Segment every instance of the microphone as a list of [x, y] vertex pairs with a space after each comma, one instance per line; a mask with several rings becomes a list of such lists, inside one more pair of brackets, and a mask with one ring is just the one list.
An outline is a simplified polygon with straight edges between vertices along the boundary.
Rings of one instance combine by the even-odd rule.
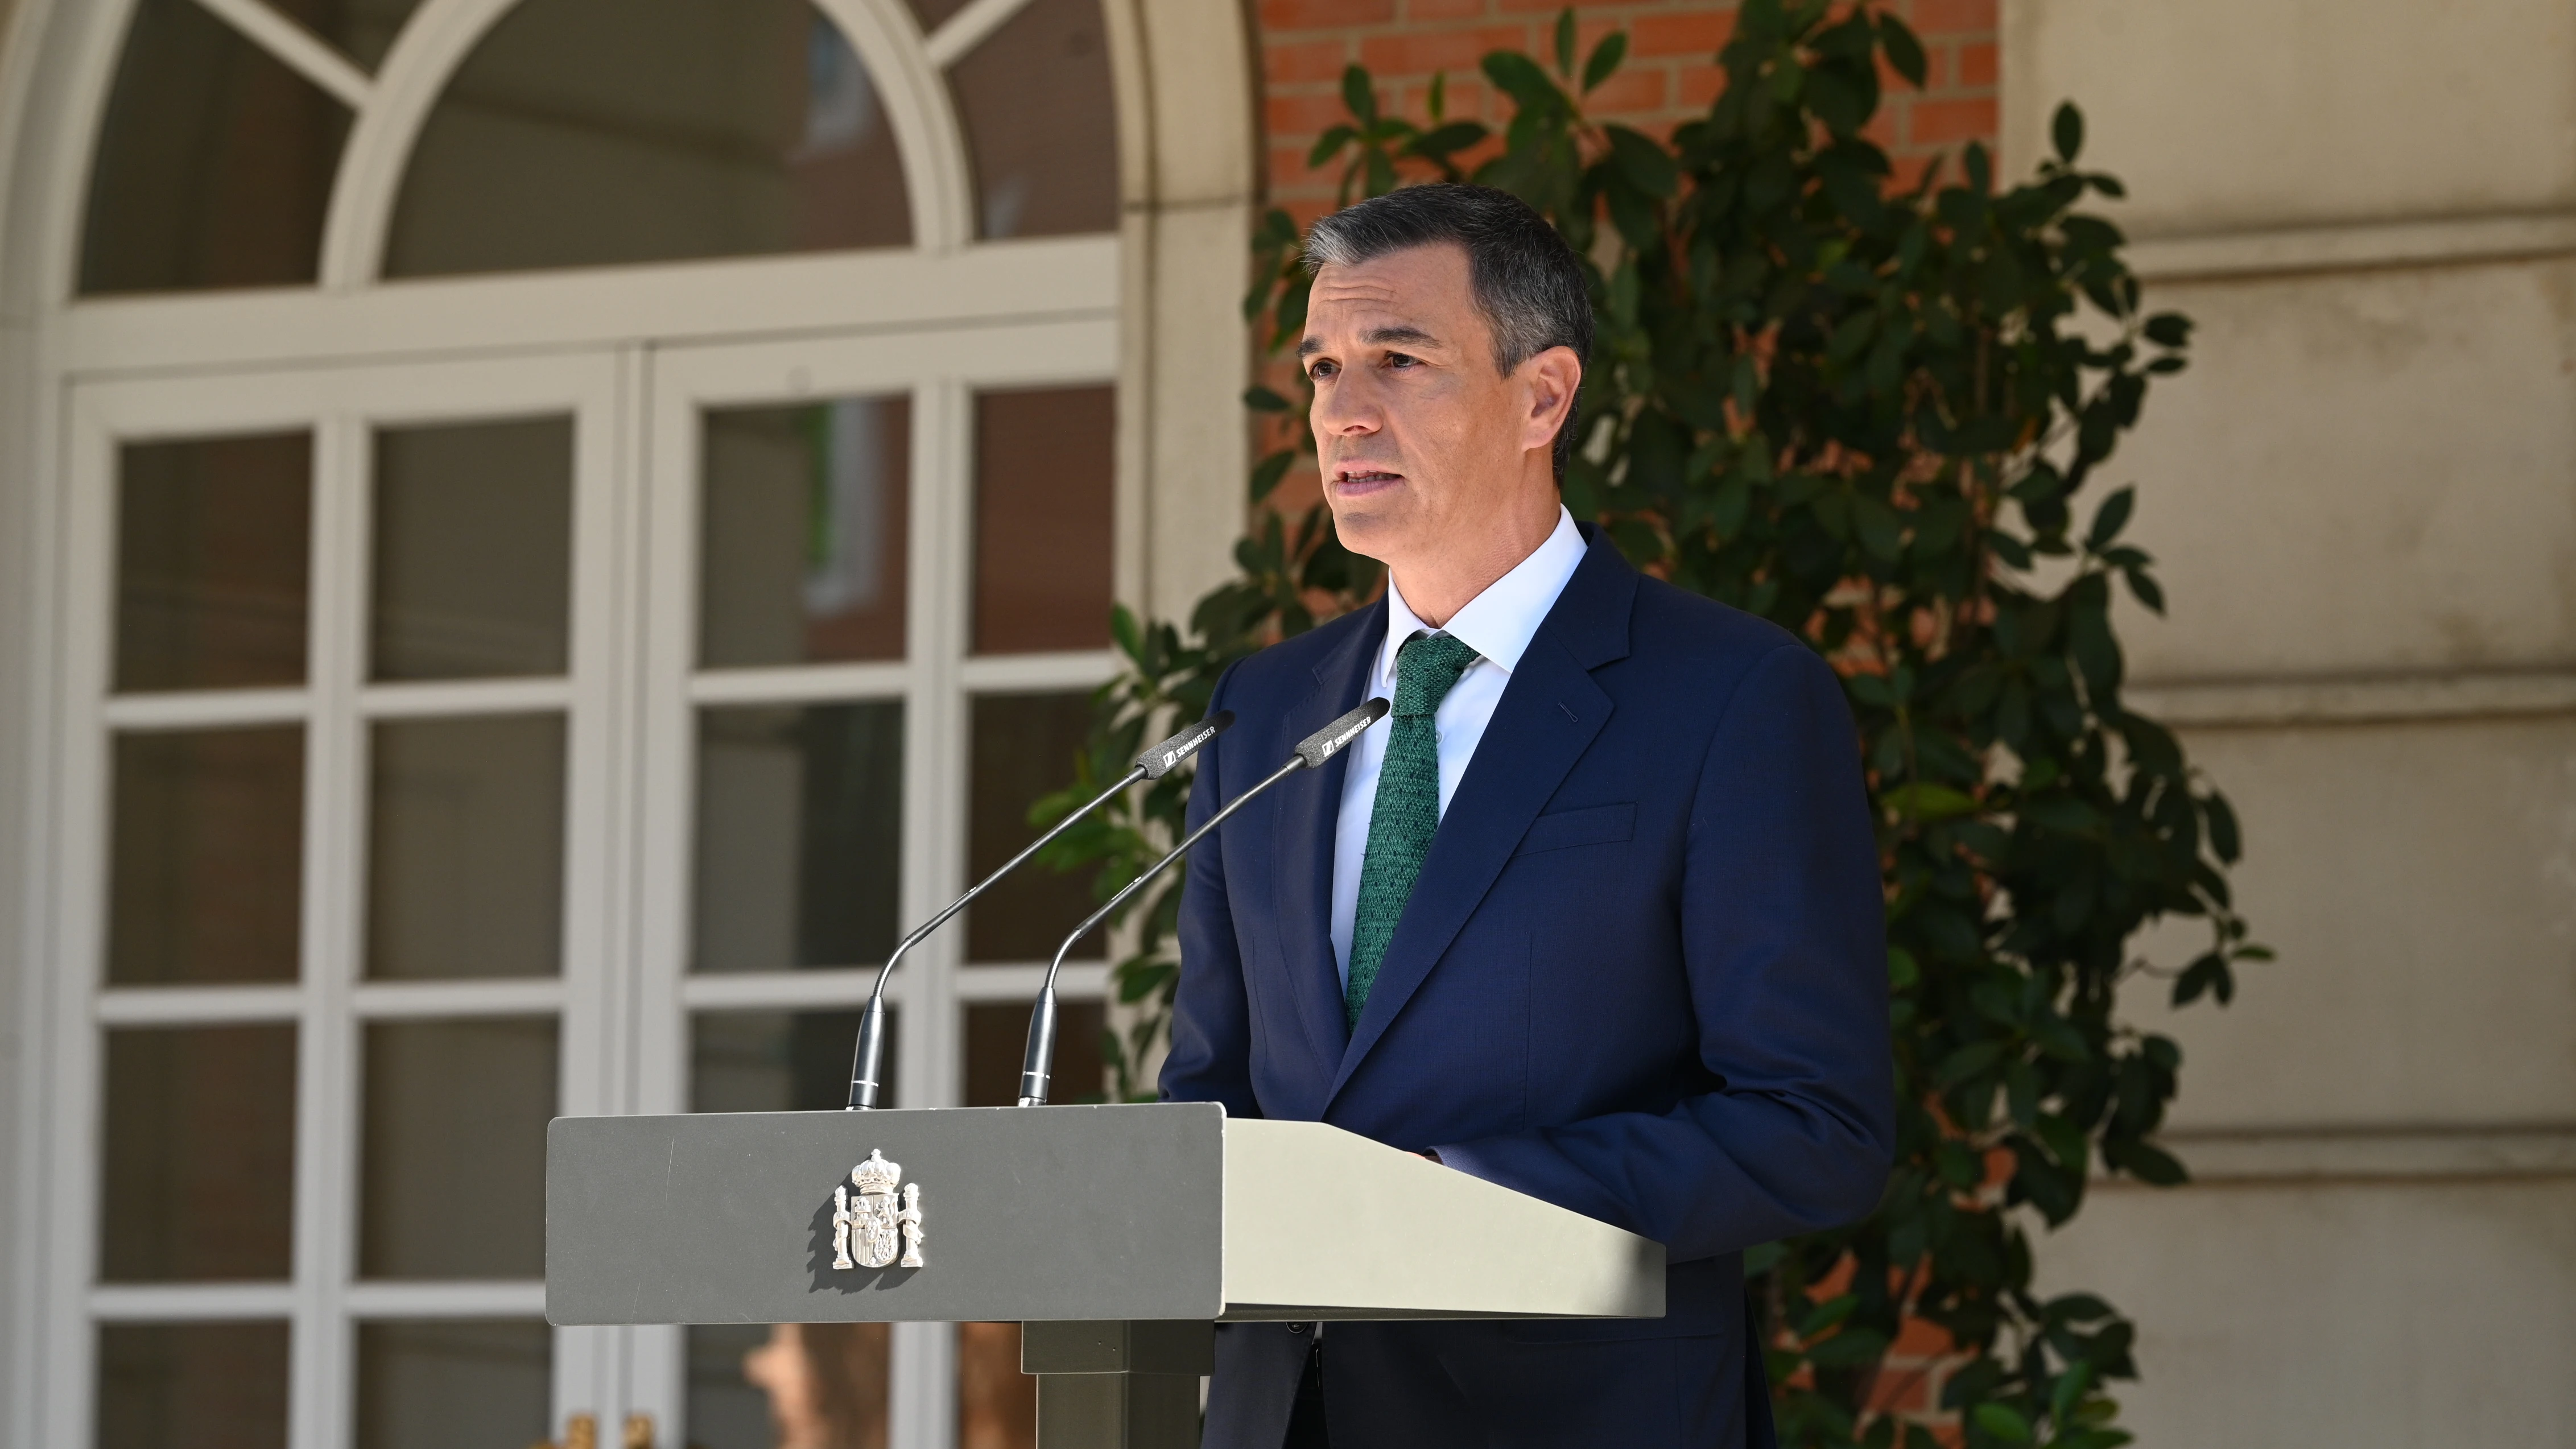
[[1141, 781], [1160, 779], [1233, 724], [1233, 711], [1219, 711], [1142, 752], [1129, 772], [1083, 806], [1065, 816], [1014, 857], [901, 940], [881, 967], [861, 1023], [855, 1048], [847, 1110], [873, 1110], [879, 1098], [886, 1020], [883, 995], [889, 976], [906, 953], [1005, 876], [1033, 857], [1039, 850], [1129, 786]]
[[1019, 1107], [1047, 1105], [1057, 1024], [1055, 979], [1066, 956], [1076, 943], [1200, 841], [1257, 796], [1298, 770], [1321, 767], [1390, 711], [1389, 700], [1375, 696], [1302, 740], [1281, 768], [1238, 795], [1075, 928], [1063, 941], [1051, 962], [1033, 1009], [1025, 1053]]

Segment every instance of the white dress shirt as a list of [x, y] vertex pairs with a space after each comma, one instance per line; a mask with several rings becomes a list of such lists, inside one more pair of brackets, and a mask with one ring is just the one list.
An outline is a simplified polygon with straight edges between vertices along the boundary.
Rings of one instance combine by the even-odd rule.
[[[1503, 693], [1528, 644], [1583, 558], [1587, 546], [1562, 506], [1556, 527], [1534, 552], [1456, 612], [1443, 630], [1433, 630], [1410, 609], [1390, 576], [1387, 591], [1388, 622], [1365, 693], [1394, 699], [1398, 649], [1417, 632], [1446, 632], [1468, 645], [1480, 656], [1464, 672], [1435, 712], [1439, 759], [1438, 805], [1444, 814]], [[1387, 729], [1369, 729], [1346, 752], [1348, 763], [1335, 831], [1330, 930], [1338, 972], [1347, 987], [1360, 878], [1388, 735]]]

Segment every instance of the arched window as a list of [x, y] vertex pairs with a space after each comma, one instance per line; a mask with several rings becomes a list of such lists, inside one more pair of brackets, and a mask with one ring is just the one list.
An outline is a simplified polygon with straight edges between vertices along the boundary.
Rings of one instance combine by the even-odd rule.
[[[1147, 150], [1121, 133], [1125, 0], [61, 0], [66, 114], [92, 117], [40, 183], [65, 217], [46, 268], [45, 361], [52, 608], [45, 1120], [81, 1124], [28, 1149], [54, 1188], [28, 1258], [45, 1268], [30, 1400], [42, 1443], [515, 1447], [648, 1415], [657, 1444], [751, 1449], [791, 1402], [849, 1443], [1027, 1442], [1030, 1406], [1011, 1327], [550, 1329], [542, 1322], [542, 1127], [554, 1114], [836, 1107], [859, 1001], [893, 937], [1025, 841], [1027, 802], [1065, 778], [1109, 657], [1108, 608], [1143, 578], [1136, 354], [1121, 350]], [[1010, 1100], [1035, 963], [1090, 899], [1085, 881], [1028, 877], [911, 959], [899, 984], [894, 1097], [903, 1106]], [[1058, 1080], [1081, 1081], [1100, 1031], [1105, 965], [1077, 966]], [[1222, 329], [1231, 262], [1205, 288]], [[1219, 518], [1237, 485], [1216, 447]]]
[[[312, 0], [273, 10], [262, 0], [136, 0], [94, 151], [78, 284], [84, 296], [292, 284], [323, 280], [326, 233], [346, 234], [333, 282], [631, 264], [1106, 232], [1118, 223], [1117, 141], [1107, 39], [1098, 0], [914, 8], [939, 22], [925, 33], [885, 0], [840, 0], [842, 20], [804, 0], [530, 0], [442, 5], [415, 16], [418, 0]], [[399, 182], [383, 196], [384, 163], [368, 150], [398, 162]], [[852, 42], [850, 22], [871, 38], [872, 58]]]
[[869, 71], [836, 25], [804, 0], [522, 0], [473, 49], [424, 123], [397, 194], [381, 269], [391, 278], [909, 245], [913, 237], [901, 157]]

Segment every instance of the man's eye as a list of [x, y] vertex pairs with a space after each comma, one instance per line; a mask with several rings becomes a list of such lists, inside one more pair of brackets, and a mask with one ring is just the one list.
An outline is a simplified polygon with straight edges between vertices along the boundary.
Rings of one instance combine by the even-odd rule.
[[1407, 354], [1397, 353], [1389, 353], [1386, 360], [1389, 367], [1400, 369], [1417, 365], [1418, 360]]
[[1330, 376], [1336, 369], [1336, 364], [1328, 360], [1318, 360], [1310, 366], [1308, 373], [1310, 379], [1320, 380]]

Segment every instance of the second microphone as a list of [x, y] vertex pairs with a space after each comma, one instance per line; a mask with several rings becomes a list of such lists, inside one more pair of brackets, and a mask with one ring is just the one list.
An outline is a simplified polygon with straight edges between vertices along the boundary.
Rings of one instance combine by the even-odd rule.
[[1161, 859], [1138, 876], [1068, 934], [1053, 957], [1031, 1015], [1018, 1103], [1022, 1107], [1045, 1105], [1048, 1101], [1057, 1024], [1056, 977], [1068, 952], [1081, 939], [1252, 800], [1299, 770], [1321, 767], [1390, 711], [1388, 700], [1375, 696], [1299, 742], [1288, 761], [1210, 816]]

